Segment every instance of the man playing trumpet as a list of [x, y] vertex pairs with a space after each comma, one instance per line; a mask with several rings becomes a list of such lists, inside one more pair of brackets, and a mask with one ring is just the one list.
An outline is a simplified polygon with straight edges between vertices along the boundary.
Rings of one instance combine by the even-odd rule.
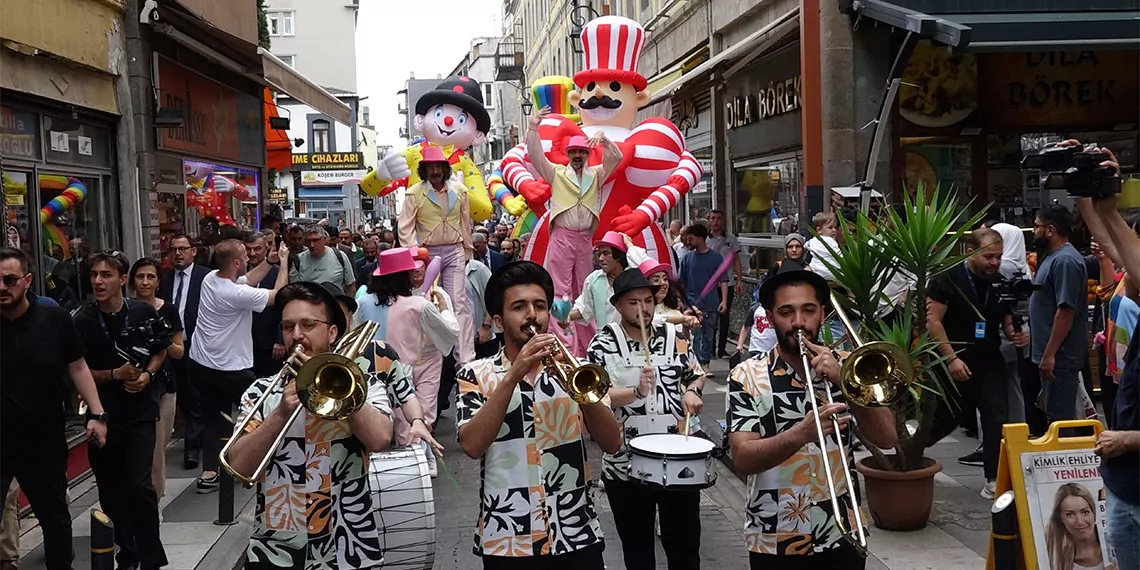
[[[855, 532], [855, 517], [841, 457], [851, 457], [846, 426], [852, 416], [839, 414], [849, 410], [857, 420], [862, 437], [882, 448], [893, 447], [897, 440], [892, 413], [886, 408], [866, 408], [853, 403], [848, 406], [840, 389], [841, 367], [834, 353], [817, 339], [826, 315], [830, 291], [827, 281], [815, 273], [789, 266], [764, 282], [760, 290], [760, 301], [777, 333], [778, 343], [773, 350], [743, 362], [731, 371], [729, 386], [728, 431], [732, 457], [738, 470], [749, 475], [745, 535], [752, 569], [864, 569], [864, 554], [844, 539], [844, 529]], [[834, 513], [820, 455], [818, 427], [808, 397], [818, 398], [819, 423], [827, 439], [826, 454], [832, 465], [832, 475], [840, 513]], [[814, 373], [817, 394], [807, 394], [804, 377]], [[800, 343], [800, 331], [809, 355], [811, 370], [805, 370]], [[830, 390], [836, 403], [829, 403], [822, 389]], [[837, 416], [841, 433], [836, 435], [832, 416]]]
[[[387, 370], [377, 370], [371, 351], [375, 345], [370, 340], [368, 349], [357, 362], [368, 361], [366, 403], [345, 421], [326, 420], [302, 409], [296, 422], [287, 426], [290, 417], [301, 405], [295, 380], [275, 388], [259, 410], [253, 406], [271, 387], [273, 379], [258, 379], [241, 398], [241, 410], [236, 423], [239, 427], [251, 413], [254, 419], [244, 433], [238, 432], [226, 458], [234, 473], [251, 478], [265, 454], [273, 454], [271, 463], [258, 484], [256, 523], [247, 551], [247, 569], [355, 569], [378, 568], [383, 560], [380, 541], [368, 479], [369, 453], [387, 449], [392, 437], [391, 412], [387, 397]], [[276, 304], [282, 309], [282, 333], [286, 346], [301, 347], [293, 356], [295, 368], [299, 368], [313, 356], [330, 352], [348, 325], [333, 295], [316, 283], [300, 282], [288, 285], [277, 294]], [[283, 443], [276, 449], [270, 449], [279, 434], [287, 429]]]
[[[701, 412], [704, 375], [690, 372], [697, 360], [687, 340], [678, 337], [676, 327], [665, 323], [655, 326], [652, 322], [656, 306], [655, 295], [660, 286], [652, 284], [639, 269], [627, 269], [616, 278], [610, 302], [621, 316], [620, 321], [603, 326], [589, 344], [587, 355], [590, 362], [603, 366], [610, 374], [615, 386], [609, 393], [615, 416], [623, 423], [627, 437], [683, 431], [682, 423]], [[628, 451], [623, 448], [617, 453], [604, 455], [602, 478], [622, 545], [626, 570], [656, 569], [655, 552], [654, 513], [659, 510], [662, 543], [671, 569], [696, 569], [700, 567], [700, 490], [657, 490], [630, 480]]]

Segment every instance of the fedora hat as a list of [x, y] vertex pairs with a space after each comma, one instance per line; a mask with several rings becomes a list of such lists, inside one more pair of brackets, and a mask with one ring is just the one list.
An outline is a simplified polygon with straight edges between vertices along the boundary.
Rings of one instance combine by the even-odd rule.
[[609, 300], [611, 305], [616, 306], [621, 297], [626, 293], [632, 290], [646, 288], [651, 290], [655, 294], [659, 290], [660, 286], [652, 284], [642, 272], [638, 269], [626, 269], [616, 277], [613, 283], [614, 293]]
[[758, 295], [761, 306], [770, 312], [773, 308], [775, 296], [778, 289], [789, 283], [809, 283], [815, 290], [817, 297], [823, 305], [829, 304], [831, 291], [827, 280], [818, 274], [804, 269], [798, 263], [784, 263], [775, 274], [765, 280], [761, 286]]
[[434, 145], [430, 145], [423, 150], [420, 162], [422, 163], [433, 162], [450, 162], [447, 158], [440, 147]]
[[327, 291], [333, 295], [336, 301], [344, 303], [351, 313], [352, 311], [354, 314], [358, 307], [356, 300], [345, 294], [339, 285], [329, 282], [323, 282], [319, 284]]
[[565, 147], [565, 150], [578, 149], [590, 151], [590, 147], [588, 143], [588, 139], [582, 135], [574, 135], [569, 140]]
[[610, 246], [622, 252], [627, 252], [627, 247], [622, 233], [614, 231], [607, 231], [600, 240], [594, 242], [593, 247], [604, 245]]
[[424, 262], [417, 259], [412, 250], [408, 248], [393, 248], [382, 252], [379, 254], [377, 267], [373, 273], [374, 276], [383, 276], [418, 269], [424, 267]]

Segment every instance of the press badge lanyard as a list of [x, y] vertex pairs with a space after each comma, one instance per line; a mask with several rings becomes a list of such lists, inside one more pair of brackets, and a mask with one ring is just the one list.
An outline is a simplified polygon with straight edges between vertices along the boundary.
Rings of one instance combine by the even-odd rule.
[[[107, 339], [117, 348], [117, 342], [113, 339], [112, 339], [105, 321], [105, 317], [101, 309], [99, 312], [100, 317], [99, 321], [102, 331]], [[124, 321], [123, 330], [128, 329], [130, 325], [129, 316], [129, 308], [130, 310], [129, 300], [124, 299], [122, 310], [124, 313]]]
[[[979, 304], [978, 311], [984, 310], [988, 297], [988, 291], [983, 282], [970, 272], [967, 262], [963, 261], [964, 266], [972, 288], [973, 288]], [[974, 338], [980, 340], [986, 338], [986, 330], [987, 326], [985, 321], [976, 321], [974, 328]], [[980, 283], [984, 287], [977, 287]]]

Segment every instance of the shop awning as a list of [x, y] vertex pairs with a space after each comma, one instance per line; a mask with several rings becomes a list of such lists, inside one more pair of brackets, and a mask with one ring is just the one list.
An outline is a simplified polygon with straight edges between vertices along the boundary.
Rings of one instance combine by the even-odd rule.
[[286, 131], [274, 129], [270, 126], [270, 119], [280, 117], [272, 92], [266, 87], [264, 94], [265, 135], [267, 159], [267, 168], [279, 171], [284, 171], [292, 169], [292, 143]]
[[665, 85], [653, 93], [649, 105], [671, 96], [687, 84], [704, 79], [719, 66], [745, 58], [750, 61], [761, 55], [766, 49], [765, 45], [770, 39], [782, 37], [785, 32], [798, 23], [799, 8], [793, 9], [756, 31], [737, 43]]
[[861, 18], [865, 17], [907, 31], [952, 47], [963, 47], [971, 42], [971, 27], [960, 23], [956, 15], [953, 21], [917, 11], [882, 0], [840, 0], [841, 10], [852, 12]]
[[1029, 13], [993, 13], [959, 14], [943, 16], [970, 27], [972, 31], [967, 51], [1040, 51], [1086, 49], [1137, 49], [1140, 45], [1140, 10], [1126, 11], [1108, 11]]
[[352, 124], [351, 108], [343, 102], [323, 88], [302, 75], [268, 51], [263, 48], [258, 48], [258, 52], [262, 58], [264, 78], [274, 89], [308, 105], [338, 122], [348, 125]]

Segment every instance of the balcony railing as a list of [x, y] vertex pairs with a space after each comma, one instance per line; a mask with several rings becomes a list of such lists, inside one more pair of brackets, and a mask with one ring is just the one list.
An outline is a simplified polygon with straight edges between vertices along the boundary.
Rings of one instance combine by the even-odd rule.
[[408, 128], [406, 127], [400, 127], [398, 133], [398, 137], [406, 139], [410, 139], [409, 134]]
[[404, 102], [399, 102], [398, 105], [398, 113], [404, 115], [408, 114], [408, 108], [406, 103]]
[[525, 45], [520, 41], [508, 39], [499, 43], [495, 54], [496, 72], [495, 81], [520, 81], [524, 79], [524, 61]]

